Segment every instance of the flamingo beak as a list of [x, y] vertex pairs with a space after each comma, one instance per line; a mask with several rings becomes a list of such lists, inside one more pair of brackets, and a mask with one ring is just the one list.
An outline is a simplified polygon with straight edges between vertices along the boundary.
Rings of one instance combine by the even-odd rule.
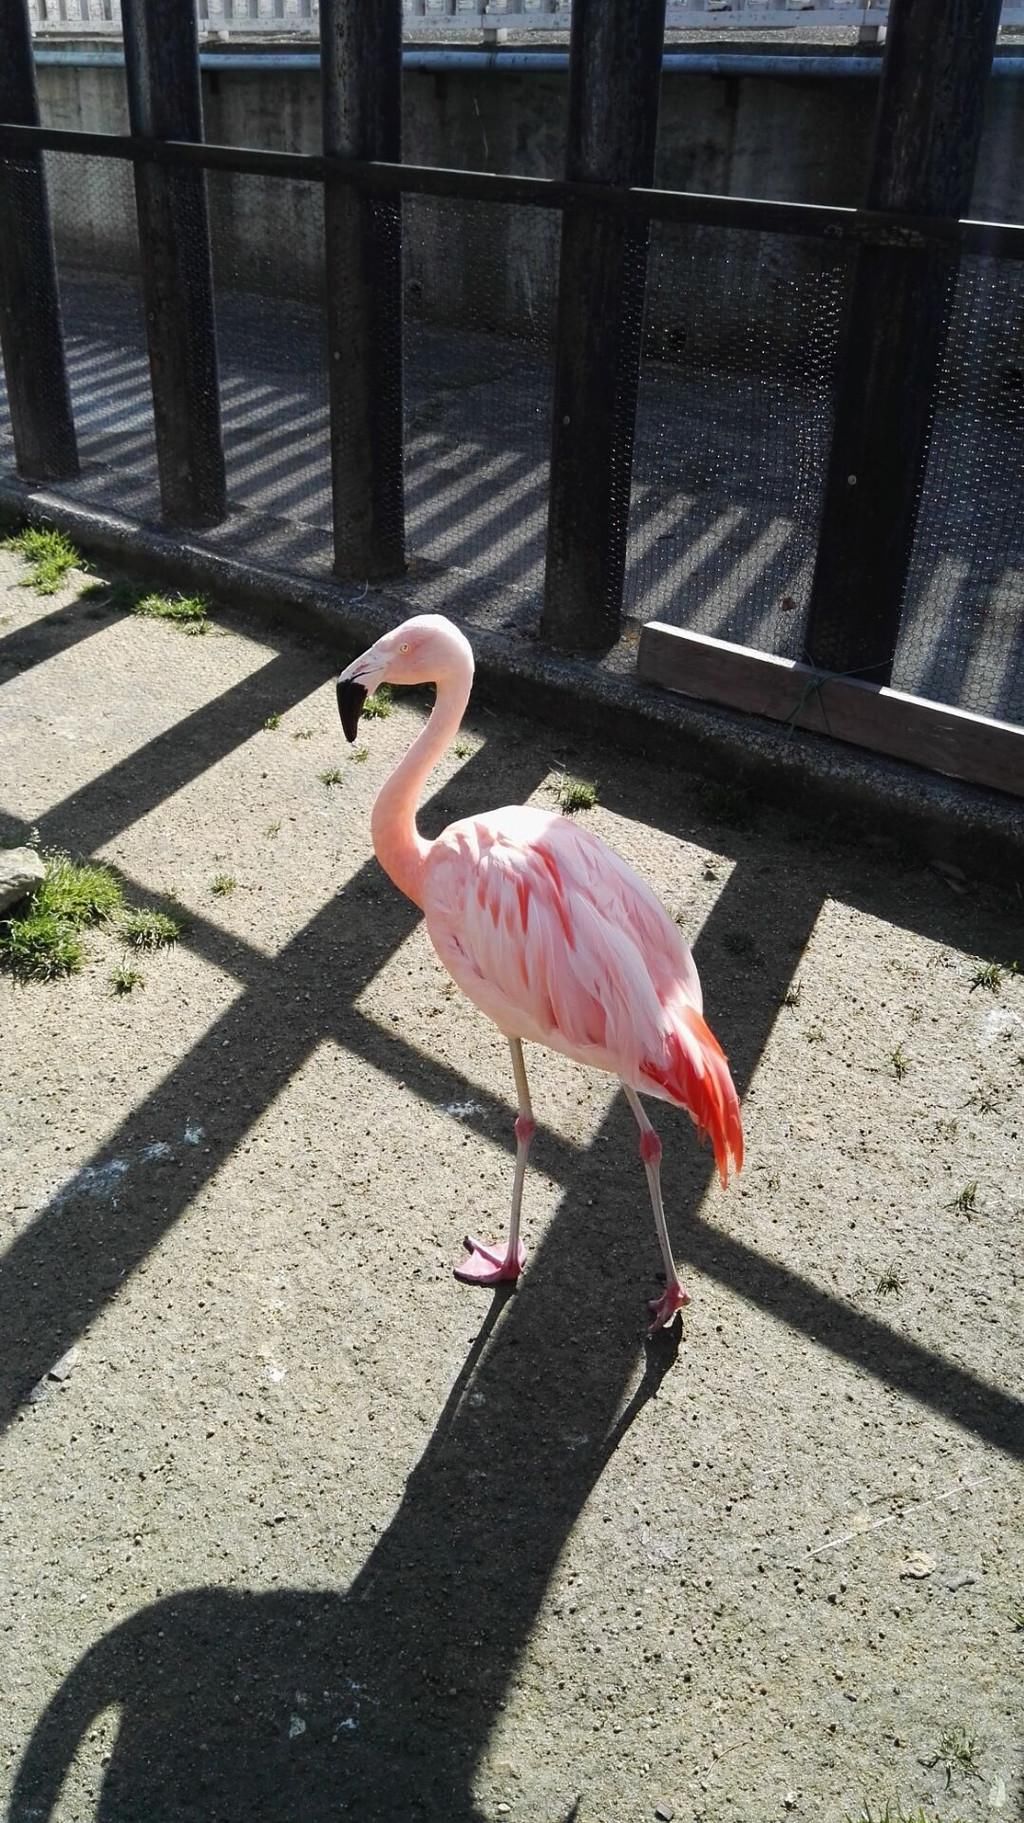
[[337, 699], [340, 718], [345, 736], [349, 743], [353, 743], [356, 738], [360, 714], [368, 693], [366, 686], [359, 680], [347, 677], [343, 674], [337, 680]]

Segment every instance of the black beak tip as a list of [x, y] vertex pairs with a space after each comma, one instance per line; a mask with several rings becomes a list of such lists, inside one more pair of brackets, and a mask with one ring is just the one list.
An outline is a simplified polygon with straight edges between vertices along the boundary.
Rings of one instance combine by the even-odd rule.
[[362, 684], [355, 680], [339, 678], [337, 684], [337, 698], [340, 719], [346, 739], [352, 744], [356, 738], [360, 714], [368, 693]]

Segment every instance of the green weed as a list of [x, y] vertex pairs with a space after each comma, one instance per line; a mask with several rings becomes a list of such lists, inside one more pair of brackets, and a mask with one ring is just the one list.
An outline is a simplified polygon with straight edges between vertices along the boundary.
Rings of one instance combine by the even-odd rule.
[[564, 814], [571, 815], [579, 811], [592, 809], [597, 804], [597, 790], [593, 783], [572, 775], [560, 774], [555, 780], [551, 788], [558, 806]]
[[82, 566], [80, 555], [62, 533], [54, 529], [28, 527], [3, 541], [4, 547], [17, 552], [29, 566], [29, 572], [23, 581], [23, 586], [31, 587], [40, 595], [52, 595], [60, 589], [71, 569]]
[[125, 960], [115, 968], [110, 977], [110, 983], [112, 991], [115, 996], [124, 996], [129, 994], [137, 987], [144, 985], [144, 978], [139, 970], [131, 966]]
[[119, 882], [109, 869], [99, 864], [74, 862], [67, 854], [53, 853], [46, 857], [47, 875], [32, 896], [33, 908], [67, 922], [76, 929], [116, 916], [123, 907], [123, 892]]
[[977, 1758], [979, 1744], [976, 1737], [962, 1728], [953, 1728], [943, 1732], [933, 1757], [925, 1763], [930, 1767], [940, 1766], [944, 1769], [946, 1788], [950, 1788], [954, 1774], [973, 1777], [981, 1776]]
[[215, 876], [210, 885], [210, 892], [216, 896], [226, 896], [234, 892], [237, 884], [235, 878], [227, 874], [222, 873]]
[[385, 719], [390, 716], [394, 705], [390, 688], [387, 684], [382, 683], [375, 692], [366, 699], [360, 712], [361, 716], [366, 719]]
[[905, 1281], [903, 1276], [895, 1265], [889, 1265], [877, 1281], [875, 1289], [877, 1294], [884, 1295], [897, 1295], [904, 1289]]
[[30, 909], [23, 915], [0, 923], [0, 963], [19, 981], [48, 981], [79, 972], [85, 959], [83, 946], [73, 926], [51, 912]]
[[130, 611], [141, 617], [156, 619], [171, 623], [190, 635], [206, 634], [209, 627], [209, 604], [203, 596], [166, 595], [154, 592], [143, 595], [136, 600]]
[[977, 1180], [973, 1180], [964, 1186], [946, 1207], [951, 1211], [970, 1216], [976, 1213], [978, 1185]]
[[121, 935], [130, 947], [137, 950], [155, 950], [173, 945], [182, 934], [183, 924], [171, 915], [155, 910], [131, 910], [126, 913], [120, 924]]

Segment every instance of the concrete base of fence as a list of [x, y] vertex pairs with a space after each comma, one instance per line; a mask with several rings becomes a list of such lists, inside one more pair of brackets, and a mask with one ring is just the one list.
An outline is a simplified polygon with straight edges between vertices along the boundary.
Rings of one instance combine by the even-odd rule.
[[[635, 674], [638, 628], [631, 627], [618, 647], [603, 661], [556, 655], [524, 635], [470, 628], [477, 660], [475, 697], [567, 730], [607, 729], [608, 744], [625, 752], [641, 752], [699, 775], [741, 787], [754, 799], [781, 805], [833, 840], [896, 847], [910, 857], [953, 864], [969, 876], [986, 876], [1006, 888], [1024, 880], [1024, 825], [1019, 800], [887, 760], [820, 735], [700, 704], [639, 681]], [[220, 604], [254, 614], [274, 628], [315, 637], [342, 662], [419, 606], [402, 584], [355, 588], [228, 556], [200, 534], [170, 532], [0, 476], [0, 523], [30, 520], [60, 528], [85, 553], [151, 580], [204, 591]]]

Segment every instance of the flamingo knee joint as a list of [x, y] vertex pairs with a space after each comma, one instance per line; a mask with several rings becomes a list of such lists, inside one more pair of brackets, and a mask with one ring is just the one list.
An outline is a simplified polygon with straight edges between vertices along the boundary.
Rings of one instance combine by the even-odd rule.
[[652, 1127], [641, 1132], [639, 1145], [640, 1155], [645, 1164], [659, 1164], [662, 1156], [662, 1147], [659, 1137]]

